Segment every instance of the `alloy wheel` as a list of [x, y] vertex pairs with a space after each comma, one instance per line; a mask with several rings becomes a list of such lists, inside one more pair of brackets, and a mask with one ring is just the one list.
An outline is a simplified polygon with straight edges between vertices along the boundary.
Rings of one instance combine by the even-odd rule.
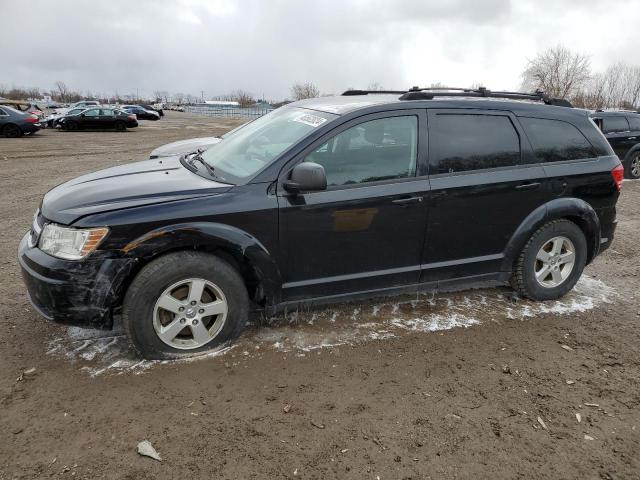
[[559, 286], [567, 280], [573, 270], [576, 256], [575, 247], [569, 238], [562, 236], [557, 236], [549, 240], [541, 247], [536, 256], [534, 270], [536, 281], [542, 286], [546, 288], [554, 288]]
[[156, 301], [153, 314], [153, 325], [159, 339], [166, 344], [177, 349], [188, 350], [200, 348], [214, 339], [220, 332], [225, 324], [228, 312], [228, 304], [224, 294], [218, 286], [207, 280], [199, 278], [190, 278], [175, 283], [167, 288]]
[[636, 179], [640, 178], [640, 153], [638, 153], [634, 155], [635, 156], [631, 159], [630, 168], [630, 172], [632, 177]]

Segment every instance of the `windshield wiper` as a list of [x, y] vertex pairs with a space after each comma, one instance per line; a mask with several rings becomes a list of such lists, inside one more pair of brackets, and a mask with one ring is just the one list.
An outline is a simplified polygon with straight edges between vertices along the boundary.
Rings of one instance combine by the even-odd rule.
[[215, 169], [204, 160], [201, 155], [204, 150], [202, 149], [198, 149], [197, 152], [191, 158], [190, 164], [193, 165], [196, 161], [202, 164], [210, 175], [213, 177], [216, 177], [215, 173]]

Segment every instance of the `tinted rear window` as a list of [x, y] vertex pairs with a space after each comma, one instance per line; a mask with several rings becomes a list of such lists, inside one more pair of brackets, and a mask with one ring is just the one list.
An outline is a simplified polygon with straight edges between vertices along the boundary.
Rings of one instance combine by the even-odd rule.
[[629, 124], [624, 116], [604, 116], [603, 119], [603, 131], [607, 133], [614, 132], [621, 132], [629, 130]]
[[435, 115], [429, 126], [430, 136], [430, 163], [432, 167], [432, 173], [450, 173], [462, 171], [486, 169], [514, 165], [520, 163], [520, 142], [518, 134], [509, 117], [500, 115], [464, 114], [443, 114]]
[[587, 158], [591, 158], [597, 156], [591, 144], [580, 131], [573, 125], [563, 121], [544, 119], [521, 117], [520, 120], [523, 125], [531, 143], [535, 154], [539, 161], [544, 162], [551, 162]]
[[636, 131], [640, 131], [640, 114], [637, 115], [628, 117], [628, 119], [630, 126], [631, 130]]

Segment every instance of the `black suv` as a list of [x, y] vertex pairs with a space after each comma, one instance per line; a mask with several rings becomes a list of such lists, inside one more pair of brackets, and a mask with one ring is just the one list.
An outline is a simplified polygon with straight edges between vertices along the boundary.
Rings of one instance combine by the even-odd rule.
[[272, 313], [288, 306], [341, 301], [361, 297], [483, 284], [511, 284], [520, 295], [537, 300], [557, 299], [574, 287], [586, 264], [611, 244], [615, 228], [615, 207], [622, 181], [622, 165], [586, 111], [566, 107], [540, 94], [493, 93], [485, 89], [449, 92], [414, 89], [408, 92], [371, 93], [353, 90], [342, 96], [306, 100], [287, 105], [244, 126], [203, 152], [117, 166], [71, 180], [47, 192], [19, 249], [19, 258], [31, 302], [44, 317], [69, 324], [111, 329], [113, 316], [122, 313], [122, 322], [136, 348], [147, 358], [165, 358], [206, 350], [234, 339], [245, 325], [250, 307]]
[[601, 129], [615, 152], [621, 160], [623, 164], [626, 178], [632, 179], [636, 179], [640, 178], [640, 113], [630, 112], [598, 111], [590, 115]]

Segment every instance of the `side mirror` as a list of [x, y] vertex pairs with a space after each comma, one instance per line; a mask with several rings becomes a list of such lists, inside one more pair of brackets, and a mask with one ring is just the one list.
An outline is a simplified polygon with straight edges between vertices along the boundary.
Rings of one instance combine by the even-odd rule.
[[80, 114], [81, 117], [85, 117], [85, 114], [83, 113]]
[[295, 195], [301, 192], [310, 191], [317, 191], [326, 190], [327, 184], [326, 175], [323, 166], [312, 162], [304, 162], [295, 166], [291, 172], [289, 180], [283, 182], [283, 188], [288, 192]]

